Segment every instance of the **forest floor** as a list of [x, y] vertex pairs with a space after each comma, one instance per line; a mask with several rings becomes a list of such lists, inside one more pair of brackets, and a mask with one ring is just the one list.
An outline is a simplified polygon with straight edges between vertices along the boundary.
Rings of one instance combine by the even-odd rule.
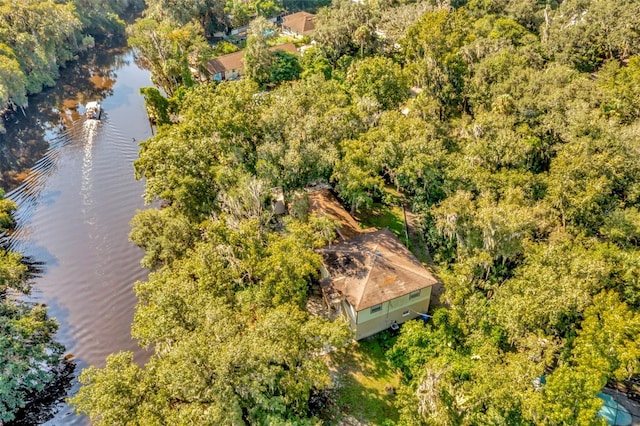
[[361, 425], [385, 425], [389, 421], [394, 424], [398, 419], [398, 413], [393, 403], [396, 390], [400, 383], [400, 374], [391, 367], [386, 361], [385, 352], [392, 346], [395, 339], [389, 332], [382, 332], [372, 338], [357, 342], [344, 349], [331, 353], [330, 360], [336, 392], [335, 400], [336, 404], [331, 413], [331, 424], [352, 426]]
[[406, 244], [402, 206], [390, 206], [380, 203], [374, 203], [371, 208], [359, 210], [355, 217], [363, 229], [374, 227], [380, 229], [389, 228], [402, 242]]

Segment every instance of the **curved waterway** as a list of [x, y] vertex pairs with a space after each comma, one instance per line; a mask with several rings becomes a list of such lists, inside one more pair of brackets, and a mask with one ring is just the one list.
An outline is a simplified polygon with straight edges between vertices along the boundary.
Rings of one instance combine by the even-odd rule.
[[[134, 180], [132, 162], [137, 158], [140, 141], [152, 136], [139, 88], [151, 85], [149, 72], [136, 66], [130, 50], [114, 48], [96, 52], [64, 70], [57, 86], [31, 99], [26, 114], [18, 112], [6, 123], [8, 132], [0, 138], [1, 183], [5, 187], [15, 187], [6, 195], [18, 204], [16, 229], [10, 237], [9, 246], [38, 264], [41, 270], [34, 279], [30, 300], [47, 304], [49, 315], [56, 318], [60, 326], [57, 339], [75, 359], [77, 366], [68, 395], [74, 394], [79, 386], [75, 377], [87, 365], [104, 366], [107, 355], [120, 350], [134, 351], [137, 362], [144, 362], [147, 356], [131, 337], [130, 330], [136, 299], [132, 286], [135, 281], [146, 279], [147, 271], [140, 266], [142, 251], [128, 241], [129, 223], [137, 209], [143, 208], [143, 182]], [[59, 402], [54, 409], [55, 414], [45, 425], [83, 425], [89, 423], [88, 419], [76, 416], [64, 402]], [[102, 121], [88, 120], [82, 116], [85, 102], [100, 99], [103, 107]]]

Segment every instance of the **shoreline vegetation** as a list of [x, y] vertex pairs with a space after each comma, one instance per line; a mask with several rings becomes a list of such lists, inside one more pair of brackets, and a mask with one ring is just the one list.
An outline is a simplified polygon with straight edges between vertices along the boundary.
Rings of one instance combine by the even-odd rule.
[[[87, 50], [95, 47], [95, 40], [111, 34], [124, 33], [125, 22], [118, 14], [131, 14], [136, 7], [143, 5], [120, 1], [111, 5], [94, 2], [69, 1], [54, 3], [34, 0], [22, 2], [0, 1], [0, 132], [4, 133], [5, 116], [27, 106], [29, 95], [38, 93], [45, 87], [55, 85], [61, 68]], [[44, 305], [25, 302], [21, 299], [30, 293], [34, 265], [20, 254], [0, 246], [0, 424], [40, 424], [51, 418], [55, 405], [64, 398], [71, 385], [75, 366], [71, 357], [63, 357], [64, 347], [54, 340], [58, 326], [56, 320], [48, 317]], [[12, 215], [16, 208], [15, 203], [4, 198], [4, 190], [0, 188], [0, 234], [5, 235], [15, 226]]]
[[[137, 0], [106, 3], [94, 1], [77, 1], [69, 0], [55, 3], [32, 0], [15, 3], [7, 0], [1, 0], [0, 8], [0, 118], [8, 114], [15, 113], [28, 105], [28, 97], [56, 84], [60, 68], [65, 67], [68, 62], [77, 59], [80, 53], [96, 47], [96, 40], [116, 34], [124, 34], [126, 23], [124, 19], [132, 19], [132, 15], [143, 8], [143, 2]], [[5, 133], [4, 120], [0, 119], [0, 133]]]
[[[0, 247], [0, 424], [10, 424], [18, 416], [24, 418], [45, 416], [47, 409], [41, 402], [48, 389], [55, 385], [61, 385], [69, 368], [73, 371], [72, 363], [62, 358], [64, 347], [53, 340], [58, 327], [56, 320], [48, 318], [45, 305], [24, 302], [20, 297], [28, 295], [31, 289], [30, 278], [33, 271], [20, 254]], [[4, 193], [0, 188], [0, 234], [4, 235], [14, 226], [13, 213], [17, 207], [13, 202], [4, 198]]]

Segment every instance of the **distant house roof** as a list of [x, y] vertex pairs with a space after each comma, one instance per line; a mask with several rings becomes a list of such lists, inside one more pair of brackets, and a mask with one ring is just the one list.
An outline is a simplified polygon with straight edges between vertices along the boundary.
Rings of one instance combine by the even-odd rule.
[[[209, 72], [213, 75], [220, 73], [224, 73], [228, 71], [243, 69], [244, 65], [243, 59], [244, 51], [240, 51], [225, 55], [209, 60], [206, 65]], [[295, 46], [292, 42], [287, 43], [269, 48], [270, 51], [284, 51], [295, 54], [299, 54]]]
[[230, 70], [243, 68], [244, 64], [242, 60], [244, 55], [244, 51], [239, 51], [233, 53], [221, 56], [208, 61], [206, 65], [208, 70], [212, 74], [223, 73]]
[[271, 48], [268, 49], [273, 52], [274, 51], [283, 51], [298, 55], [299, 53], [294, 43], [293, 42], [289, 42], [281, 45], [271, 47]]
[[300, 35], [310, 35], [315, 29], [315, 16], [316, 15], [303, 11], [288, 15], [283, 17], [282, 26], [287, 29]]
[[339, 222], [340, 226], [337, 231], [341, 239], [346, 239], [351, 238], [360, 234], [362, 230], [358, 224], [354, 219], [343, 207], [339, 201], [330, 190], [325, 188], [314, 191], [308, 194], [309, 202], [309, 212], [326, 216]]
[[331, 279], [332, 286], [345, 296], [350, 305], [357, 311], [363, 310], [421, 289], [429, 287], [438, 283], [438, 279], [421, 264], [417, 259], [398, 239], [390, 230], [384, 229], [377, 231], [358, 235], [350, 239], [326, 247], [320, 250]]

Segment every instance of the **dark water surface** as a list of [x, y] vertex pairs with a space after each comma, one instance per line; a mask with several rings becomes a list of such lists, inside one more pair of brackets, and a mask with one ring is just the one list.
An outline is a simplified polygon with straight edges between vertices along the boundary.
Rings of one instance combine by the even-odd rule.
[[[31, 300], [47, 304], [49, 315], [57, 318], [60, 327], [57, 338], [75, 358], [77, 365], [75, 374], [88, 365], [104, 366], [107, 355], [120, 350], [134, 350], [138, 362], [144, 362], [146, 355], [129, 335], [136, 298], [131, 285], [137, 280], [146, 279], [146, 271], [139, 264], [143, 252], [128, 241], [129, 222], [137, 209], [143, 208], [143, 183], [134, 180], [132, 164], [138, 153], [138, 142], [152, 135], [138, 88], [151, 85], [149, 73], [136, 65], [128, 48], [101, 49], [70, 66], [62, 74], [57, 86], [31, 99], [25, 116], [19, 111], [6, 124], [8, 133], [0, 136], [0, 184], [6, 189], [12, 188], [7, 197], [18, 203], [17, 228], [11, 237], [10, 246], [37, 262], [42, 262], [42, 273], [34, 279]], [[47, 425], [73, 425], [90, 423], [86, 418], [76, 417], [68, 406], [61, 402], [54, 408], [57, 412]], [[102, 121], [87, 121], [82, 115], [84, 103], [99, 99], [103, 102]], [[78, 390], [74, 378], [71, 394]]]

